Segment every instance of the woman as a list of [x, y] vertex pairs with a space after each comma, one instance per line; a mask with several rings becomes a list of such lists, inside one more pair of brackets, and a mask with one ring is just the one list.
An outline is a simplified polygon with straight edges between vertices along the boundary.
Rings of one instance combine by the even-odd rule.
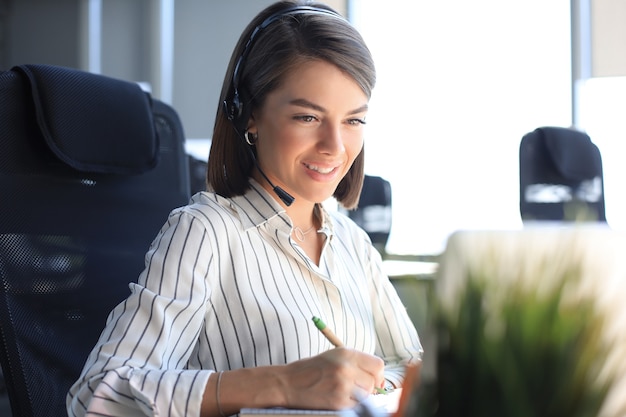
[[[223, 86], [214, 131], [207, 175], [208, 191], [196, 194], [188, 205], [173, 211], [146, 254], [146, 267], [127, 300], [112, 311], [100, 339], [88, 359], [81, 376], [68, 393], [68, 414], [190, 416], [224, 417], [247, 407], [280, 407], [320, 409], [341, 409], [354, 406], [357, 399], [383, 385], [401, 386], [405, 363], [420, 359], [422, 351], [418, 335], [389, 280], [381, 270], [382, 261], [365, 232], [340, 213], [326, 211], [321, 203], [332, 196], [347, 209], [356, 206], [363, 179], [363, 129], [375, 73], [371, 55], [357, 31], [328, 7], [284, 1], [264, 9], [247, 27], [235, 48]], [[312, 316], [319, 316], [332, 328], [345, 347], [334, 348], [312, 322]]]

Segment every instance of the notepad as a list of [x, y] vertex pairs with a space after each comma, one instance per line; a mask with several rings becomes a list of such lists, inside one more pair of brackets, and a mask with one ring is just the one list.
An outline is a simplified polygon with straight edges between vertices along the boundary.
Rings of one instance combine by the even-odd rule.
[[396, 389], [386, 394], [373, 394], [366, 398], [361, 404], [354, 408], [340, 411], [332, 410], [293, 409], [285, 408], [242, 408], [239, 413], [240, 417], [295, 417], [310, 416], [333, 417], [357, 417], [363, 415], [362, 411], [362, 407], [367, 407], [368, 415], [376, 417], [408, 417], [412, 410], [410, 406], [411, 398], [415, 394], [420, 382], [421, 360], [416, 363], [407, 365], [403, 384], [403, 388]]
[[[353, 410], [342, 410], [344, 411], [328, 410], [294, 409], [283, 408], [242, 408], [239, 413], [240, 417], [296, 417], [306, 415], [310, 415], [328, 417], [349, 417], [358, 414]], [[401, 396], [402, 389], [396, 389], [386, 394], [374, 394], [369, 396], [365, 401], [366, 406], [372, 411], [375, 416], [386, 417], [392, 416], [398, 408]]]
[[308, 415], [325, 416], [342, 416], [342, 411], [324, 410], [294, 409], [284, 408], [242, 408], [239, 413], [240, 417], [252, 416], [257, 417], [272, 417], [279, 416], [284, 417]]

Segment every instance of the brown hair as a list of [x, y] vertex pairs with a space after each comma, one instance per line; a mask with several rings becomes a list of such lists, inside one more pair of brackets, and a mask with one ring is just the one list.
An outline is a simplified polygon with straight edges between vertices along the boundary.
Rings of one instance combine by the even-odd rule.
[[[216, 117], [208, 163], [207, 183], [212, 190], [225, 197], [243, 194], [250, 186], [250, 179], [255, 163], [242, 136], [251, 113], [262, 106], [267, 94], [279, 87], [286, 75], [298, 65], [314, 59], [323, 60], [335, 65], [351, 77], [369, 98], [375, 83], [375, 68], [370, 52], [358, 31], [347, 21], [334, 13], [301, 12], [283, 15], [261, 30], [257, 28], [270, 17], [295, 6], [309, 6], [334, 12], [325, 4], [296, 1], [278, 1], [260, 12], [250, 23], [242, 34], [232, 54], [223, 84]], [[349, 209], [357, 206], [362, 187], [364, 172], [364, 150], [362, 149], [346, 175], [339, 184], [333, 195], [341, 205]], [[244, 51], [247, 55], [243, 64], [237, 71], [238, 91], [244, 107], [242, 119], [234, 123], [229, 120], [223, 104], [234, 98], [233, 75]], [[246, 51], [246, 47], [254, 32], [254, 41]]]

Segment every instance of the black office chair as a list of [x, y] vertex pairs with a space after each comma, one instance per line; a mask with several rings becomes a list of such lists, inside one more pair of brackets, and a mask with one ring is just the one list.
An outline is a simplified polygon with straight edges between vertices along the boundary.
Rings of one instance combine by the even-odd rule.
[[202, 191], [206, 191], [207, 187], [206, 181], [207, 173], [208, 162], [204, 160], [201, 160], [194, 156], [188, 153], [189, 174], [190, 182], [190, 192], [192, 195], [198, 192]]
[[524, 135], [521, 141], [519, 151], [520, 189], [520, 213], [523, 221], [563, 221], [567, 222], [580, 221], [606, 221], [602, 161], [600, 151], [586, 133], [570, 128], [548, 126], [538, 128]]
[[386, 254], [386, 246], [390, 235], [392, 212], [392, 196], [391, 185], [389, 181], [379, 176], [365, 175], [362, 191], [357, 208], [349, 211], [345, 213], [367, 232], [373, 244], [383, 256]]
[[170, 106], [153, 99], [136, 84], [68, 68], [44, 65], [22, 65], [0, 73], [0, 359], [13, 415], [23, 417], [66, 417], [65, 401], [68, 388], [78, 377], [89, 352], [95, 344], [110, 310], [129, 293], [128, 284], [136, 279], [143, 268], [144, 255], [171, 209], [189, 202], [189, 183], [183, 131], [178, 115]]

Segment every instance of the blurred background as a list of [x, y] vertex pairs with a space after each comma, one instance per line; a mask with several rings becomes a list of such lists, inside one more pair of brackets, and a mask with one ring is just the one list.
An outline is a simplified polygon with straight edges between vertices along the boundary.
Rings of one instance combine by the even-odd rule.
[[[377, 62], [378, 82], [371, 104], [366, 134], [366, 173], [388, 179], [393, 189], [392, 228], [386, 251], [393, 254], [439, 254], [451, 232], [460, 229], [515, 229], [520, 227], [518, 150], [522, 135], [540, 126], [574, 126], [588, 133], [603, 157], [607, 222], [615, 229], [626, 228], [626, 202], [621, 191], [626, 174], [621, 158], [626, 128], [622, 122], [626, 102], [626, 3], [618, 0], [477, 0], [470, 2], [459, 0], [434, 1], [418, 0], [334, 0], [328, 2], [357, 26], [367, 41]], [[271, 0], [0, 0], [0, 69], [8, 69], [17, 64], [42, 63], [73, 67], [141, 83], [153, 96], [174, 106], [183, 121], [189, 151], [206, 160], [219, 92], [231, 51], [246, 23]]]

